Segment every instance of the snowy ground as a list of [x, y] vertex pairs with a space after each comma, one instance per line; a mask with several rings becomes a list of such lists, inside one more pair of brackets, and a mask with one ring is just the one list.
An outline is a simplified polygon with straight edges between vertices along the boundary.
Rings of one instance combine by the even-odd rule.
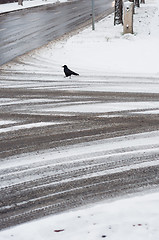
[[[89, 28], [68, 39], [64, 39], [58, 43], [52, 43], [41, 49], [34, 51], [28, 55], [20, 57], [18, 62], [16, 61], [5, 65], [2, 69], [8, 71], [35, 73], [45, 72], [47, 74], [55, 74], [53, 79], [68, 83], [65, 87], [71, 91], [77, 88], [82, 91], [91, 90], [110, 92], [130, 92], [159, 93], [158, 83], [159, 73], [158, 62], [159, 42], [159, 4], [157, 0], [148, 0], [145, 5], [141, 5], [141, 9], [136, 9], [136, 13], [134, 17], [134, 35], [122, 35], [122, 26], [113, 27], [113, 14], [95, 25], [97, 30], [93, 31]], [[36, 239], [55, 240], [68, 239], [70, 240], [77, 239], [95, 240], [103, 238], [115, 240], [123, 240], [132, 239], [141, 240], [145, 239], [154, 240], [158, 239], [159, 233], [159, 193], [151, 193], [141, 196], [133, 197], [112, 202], [103, 203], [81, 209], [68, 212], [25, 224], [6, 230], [0, 232], [0, 239], [5, 240], [15, 239], [18, 240], [32, 240]], [[126, 104], [120, 104], [120, 110], [118, 103], [111, 105], [111, 110], [113, 111], [130, 109], [136, 111], [140, 114], [140, 108], [145, 110], [148, 114], [150, 108], [152, 114], [158, 114], [159, 102], [140, 102], [132, 103], [130, 102]], [[150, 152], [158, 142], [158, 137], [154, 137], [152, 133], [147, 133], [149, 141], [142, 135], [132, 135], [133, 143], [139, 145], [137, 141], [137, 137], [141, 138], [140, 144], [144, 144], [148, 143]], [[65, 80], [61, 71], [61, 65], [66, 64], [81, 74], [72, 80]], [[91, 104], [84, 108], [86, 112], [91, 111], [102, 113], [106, 113], [110, 111], [110, 105], [101, 103]], [[59, 110], [67, 114], [66, 112], [83, 111], [83, 105], [76, 107], [71, 106], [70, 108], [64, 106], [61, 108], [55, 107], [57, 112]], [[129, 143], [125, 137], [120, 143], [120, 147]], [[93, 153], [98, 146], [91, 146], [87, 151]], [[60, 88], [60, 82], [56, 82], [54, 87], [50, 82], [52, 88]], [[45, 83], [41, 83], [41, 88], [45, 88]], [[12, 76], [10, 76], [10, 87], [12, 83]], [[108, 78], [111, 76], [118, 76], [119, 78]], [[128, 76], [132, 78], [121, 78], [124, 76]], [[110, 146], [115, 149], [116, 144]], [[108, 81], [105, 83], [105, 75]], [[44, 113], [49, 110], [43, 109]], [[101, 81], [99, 85], [99, 75]], [[19, 85], [24, 84], [19, 81]], [[81, 151], [79, 147], [76, 151]], [[35, 88], [40, 86], [34, 85]]]
[[61, 2], [65, 2], [68, 0], [24, 0], [23, 2], [23, 6], [19, 5], [18, 4], [17, 2], [2, 4], [0, 4], [0, 13], [3, 13], [12, 11], [19, 10], [27, 8], [39, 6], [44, 5], [57, 3]]

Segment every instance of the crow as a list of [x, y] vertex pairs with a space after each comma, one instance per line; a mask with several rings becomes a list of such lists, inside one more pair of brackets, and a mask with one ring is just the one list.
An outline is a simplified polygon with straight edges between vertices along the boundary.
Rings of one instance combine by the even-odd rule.
[[68, 77], [68, 75], [71, 79], [71, 75], [79, 75], [79, 74], [74, 72], [67, 67], [67, 65], [65, 65], [61, 67], [65, 68], [64, 69], [65, 76]]

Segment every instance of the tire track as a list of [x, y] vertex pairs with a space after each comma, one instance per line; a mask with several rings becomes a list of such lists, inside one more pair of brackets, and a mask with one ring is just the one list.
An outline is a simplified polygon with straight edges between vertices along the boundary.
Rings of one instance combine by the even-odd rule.
[[[141, 187], [147, 189], [153, 186], [158, 185], [159, 181], [158, 173], [159, 167], [150, 167], [152, 168], [137, 169], [110, 175], [108, 176], [97, 177], [86, 181], [84, 186], [83, 182], [81, 187], [79, 186], [73, 189], [73, 188], [60, 193], [56, 193], [55, 195], [51, 196], [46, 196], [42, 199], [36, 200], [31, 203], [29, 207], [28, 202], [21, 207], [15, 206], [14, 213], [11, 217], [7, 217], [4, 213], [0, 214], [5, 217], [0, 219], [1, 230], [7, 225], [9, 226], [16, 222], [17, 223], [23, 222], [40, 217], [44, 216], [48, 214], [55, 213], [59, 211], [63, 211], [70, 208], [82, 205], [88, 203], [93, 197], [93, 201], [99, 201], [100, 199], [120, 196], [121, 194], [130, 193], [135, 190], [136, 191], [140, 191]], [[23, 209], [23, 213], [21, 214], [22, 209]], [[35, 205], [37, 207], [35, 210]]]
[[[104, 89], [109, 85], [118, 83], [120, 78], [122, 84], [127, 82], [128, 86], [133, 79], [97, 76], [93, 77], [87, 76], [83, 77], [77, 82], [73, 80], [67, 81], [57, 73], [40, 73], [40, 68], [35, 70], [34, 74], [28, 71], [24, 72], [23, 67], [24, 61], [15, 63], [23, 70], [1, 71], [0, 82], [0, 119], [1, 123], [0, 128], [1, 132], [0, 137], [0, 215], [0, 229], [2, 229], [45, 216], [98, 201], [153, 188], [158, 188], [159, 180], [158, 174], [159, 168], [159, 136], [158, 132], [159, 128], [158, 111], [159, 93], [108, 92], [95, 90], [99, 86]], [[139, 78], [134, 81], [141, 85], [143, 79]], [[147, 86], [154, 82], [150, 79], [146, 79]], [[57, 123], [50, 126], [46, 126], [48, 122]], [[30, 129], [25, 128], [26, 124], [30, 124]], [[86, 106], [89, 111], [83, 111]], [[8, 126], [7, 121], [13, 121]], [[147, 115], [147, 111], [154, 112]], [[148, 135], [141, 135], [146, 131]], [[38, 126], [42, 122], [44, 126]]]
[[[107, 171], [111, 169], [114, 169], [127, 166], [133, 166], [137, 164], [149, 162], [150, 164], [154, 162], [159, 159], [159, 149], [155, 149], [157, 150], [152, 154], [148, 153], [140, 152], [133, 154], [133, 151], [130, 156], [128, 153], [124, 154], [119, 154], [116, 156], [110, 155], [91, 158], [89, 161], [86, 157], [77, 161], [75, 158], [73, 162], [62, 163], [57, 164], [55, 163], [47, 165], [40, 167], [34, 169], [30, 168], [26, 170], [22, 169], [19, 167], [15, 169], [15, 172], [5, 174], [5, 171], [1, 171], [0, 179], [1, 183], [1, 190], [0, 192], [3, 196], [3, 189], [7, 189], [15, 187], [22, 191], [22, 185], [26, 191], [27, 184], [33, 187], [33, 183], [36, 186], [40, 186], [40, 180], [43, 186], [45, 183], [46, 185], [52, 182], [60, 181], [68, 178], [77, 177], [89, 174], [95, 173], [99, 173], [102, 171]], [[11, 186], [6, 187], [6, 182], [10, 182], [16, 178], [18, 183], [20, 178], [22, 182], [21, 184], [11, 184]], [[34, 176], [35, 180], [30, 181], [30, 176]], [[3, 181], [5, 188], [3, 188]], [[28, 181], [26, 178], [24, 177], [28, 177]], [[25, 187], [23, 185], [25, 181]], [[46, 177], [43, 176], [46, 175]]]
[[[6, 198], [0, 197], [1, 206], [0, 211], [1, 215], [5, 222], [9, 214], [13, 215], [17, 214], [16, 218], [21, 217], [21, 211], [25, 216], [24, 212], [31, 208], [31, 209], [36, 206], [39, 208], [46, 206], [51, 203], [56, 203], [57, 199], [64, 199], [68, 196], [77, 195], [78, 197], [81, 193], [87, 202], [87, 192], [94, 192], [95, 194], [99, 191], [103, 191], [103, 189], [116, 188], [112, 191], [117, 191], [116, 184], [120, 190], [124, 181], [127, 186], [123, 189], [127, 189], [127, 187], [134, 185], [134, 186], [138, 185], [137, 181], [142, 182], [144, 178], [145, 173], [153, 169], [153, 179], [155, 173], [155, 180], [153, 184], [158, 182], [158, 174], [159, 166], [154, 166], [137, 169], [134, 169], [126, 171], [118, 171], [118, 168], [131, 165], [135, 168], [135, 161], [137, 165], [144, 162], [149, 162], [150, 159], [158, 160], [159, 154], [154, 153], [154, 155], [143, 156], [141, 152], [141, 156], [133, 159], [132, 156], [129, 160], [125, 156], [125, 164], [123, 157], [121, 161], [116, 161], [105, 163], [97, 164], [91, 167], [87, 167], [69, 172], [66, 170], [61, 179], [59, 175], [54, 175], [48, 179], [46, 178], [47, 182], [44, 181], [44, 179], [40, 178], [41, 183], [36, 179], [36, 188], [32, 181], [30, 181], [28, 186], [27, 182], [5, 188], [0, 190], [0, 196], [4, 196]], [[109, 173], [108, 169], [117, 169], [117, 173]], [[152, 183], [146, 178], [143, 184], [146, 188], [146, 180], [148, 185]], [[136, 173], [142, 169], [142, 175], [137, 177]], [[93, 176], [92, 173], [96, 173], [96, 176]], [[73, 166], [69, 166], [71, 170]], [[5, 202], [5, 206], [4, 207], [3, 202]], [[150, 178], [152, 181], [152, 175]], [[102, 172], [102, 175], [99, 173]], [[137, 180], [133, 180], [137, 178]]]

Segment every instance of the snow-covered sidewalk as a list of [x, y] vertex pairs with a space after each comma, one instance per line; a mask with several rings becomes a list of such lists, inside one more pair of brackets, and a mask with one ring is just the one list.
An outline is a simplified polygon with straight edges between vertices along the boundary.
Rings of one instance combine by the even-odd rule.
[[40, 6], [44, 5], [57, 3], [61, 2], [65, 2], [68, 0], [24, 0], [23, 2], [23, 6], [19, 5], [18, 4], [17, 2], [2, 4], [0, 4], [0, 14], [3, 13], [9, 12], [17, 10], [20, 10], [28, 8]]

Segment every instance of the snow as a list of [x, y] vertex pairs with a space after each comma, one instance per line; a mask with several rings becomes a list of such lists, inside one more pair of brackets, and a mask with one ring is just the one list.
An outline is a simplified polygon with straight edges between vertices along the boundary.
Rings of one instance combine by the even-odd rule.
[[[76, 90], [78, 85], [78, 91], [126, 92], [159, 93], [158, 81], [159, 77], [158, 59], [159, 45], [159, 0], [147, 0], [146, 4], [135, 10], [134, 21], [134, 35], [122, 34], [122, 25], [113, 27], [113, 14], [95, 24], [95, 31], [92, 31], [90, 27], [78, 32], [76, 35], [65, 38], [59, 42], [53, 42], [42, 48], [21, 57], [19, 63], [15, 62], [6, 64], [3, 68], [9, 71], [30, 72], [36, 72], [34, 77], [36, 80], [36, 74], [42, 72], [48, 74], [48, 80], [54, 72], [54, 77], [55, 83], [50, 83], [50, 87], [63, 89]], [[115, 240], [146, 240], [144, 239], [154, 240], [158, 239], [159, 233], [159, 192], [144, 193], [137, 196], [130, 195], [128, 199], [118, 199], [100, 203], [44, 218], [40, 220], [34, 221], [4, 230], [0, 232], [0, 239], [3, 240], [32, 240], [36, 239], [43, 240], [59, 240], [63, 239], [76, 240], [85, 238], [87, 240], [95, 240], [103, 238]], [[44, 162], [49, 164], [51, 155], [54, 160], [53, 164], [60, 162], [74, 162], [83, 159], [85, 160], [97, 155], [100, 157], [117, 155], [120, 159], [127, 154], [137, 155], [146, 153], [146, 151], [157, 151], [159, 139], [159, 131], [132, 135], [71, 146], [71, 148], [67, 147], [59, 152], [55, 151], [43, 151], [38, 155], [30, 154], [21, 156], [21, 161], [14, 159], [2, 162], [1, 169], [10, 167], [25, 166], [26, 161], [34, 166], [39, 166]], [[126, 110], [130, 109], [132, 111], [138, 110], [138, 114], [149, 113], [154, 114], [158, 113], [159, 106], [158, 102], [137, 102], [117, 103], [106, 104], [104, 103], [89, 104], [84, 106], [84, 102], [80, 105], [65, 106], [48, 108], [44, 109], [43, 113], [50, 111], [61, 111], [65, 114], [80, 112], [98, 112], [99, 114]], [[64, 63], [74, 70], [80, 73], [79, 77], [67, 80], [63, 78], [61, 67]], [[128, 167], [131, 168], [158, 164], [158, 159], [150, 162], [132, 164]], [[40, 83], [28, 83], [33, 87], [44, 88], [46, 83], [41, 81]], [[8, 11], [12, 10], [12, 4], [4, 4], [5, 9], [0, 11]], [[12, 86], [12, 75], [10, 75], [10, 81], [8, 86]], [[31, 2], [27, 1], [23, 4], [31, 6]], [[25, 86], [19, 81], [16, 86]], [[124, 170], [119, 167], [114, 170], [119, 171]], [[18, 5], [17, 8], [24, 8]], [[67, 81], [67, 85], [62, 85]]]
[[[102, 238], [102, 236], [107, 236], [107, 239], [137, 239], [141, 240], [148, 236], [148, 239], [157, 239], [159, 232], [158, 224], [159, 222], [159, 210], [158, 206], [159, 202], [159, 193], [152, 193], [143, 193], [135, 197], [131, 195], [126, 199], [119, 199], [106, 201], [63, 213], [44, 218], [40, 220], [34, 221], [4, 230], [0, 232], [0, 239], [4, 240], [17, 239], [32, 240], [36, 238], [49, 240], [52, 239], [58, 240], [63, 239], [71, 239], [69, 240], [85, 238], [89, 240]], [[22, 173], [23, 177], [18, 182], [27, 180], [25, 174], [28, 170], [26, 164], [40, 168], [40, 164], [45, 164], [46, 169], [51, 164], [73, 163], [82, 160], [86, 162], [98, 156], [98, 159], [103, 156], [108, 158], [117, 156], [117, 161], [121, 161], [128, 156], [141, 156], [147, 152], [158, 151], [159, 131], [140, 134], [131, 135], [104, 140], [97, 141], [85, 144], [79, 144], [62, 149], [58, 152], [54, 150], [41, 152], [37, 156], [32, 153], [21, 156], [20, 161], [15, 159], [11, 164], [11, 159], [2, 163], [1, 169], [5, 169], [5, 167], [17, 167], [21, 165], [26, 166]], [[121, 168], [117, 166], [105, 171], [104, 174], [126, 170], [126, 168], [130, 169], [148, 166], [158, 165], [158, 160], [151, 161], [139, 163], [130, 163], [130, 166]], [[38, 176], [32, 175], [28, 180], [30, 180]], [[54, 230], [64, 230], [65, 231], [57, 232]], [[102, 171], [97, 174], [103, 174]], [[48, 184], [56, 184], [56, 182]], [[12, 184], [10, 180], [9, 185]]]
[[26, 166], [26, 161], [29, 166], [32, 165], [41, 166], [39, 165], [44, 164], [47, 166], [48, 163], [54, 164], [71, 163], [76, 161], [86, 160], [98, 157], [103, 157], [101, 156], [107, 157], [112, 156], [116, 154], [118, 156], [119, 160], [123, 154], [139, 154], [139, 150], [142, 154], [147, 151], [156, 151], [159, 147], [159, 131], [154, 131], [140, 134], [136, 134], [120, 137], [111, 138], [103, 140], [93, 141], [90, 143], [84, 143], [71, 145], [71, 147], [66, 147], [63, 149], [58, 150], [60, 151], [52, 150], [40, 151], [40, 155], [37, 155], [37, 153], [31, 153], [25, 154], [20, 156], [22, 160], [17, 161], [16, 157], [14, 158], [10, 157], [7, 161], [3, 161], [1, 164], [1, 169], [16, 167], [21, 166]]
[[[53, 42], [42, 48], [31, 52], [28, 56], [21, 57], [21, 61], [27, 63], [27, 65], [19, 64], [16, 63], [11, 65], [7, 65], [7, 68], [9, 68], [20, 71], [32, 71], [36, 70], [49, 73], [53, 72], [59, 75], [62, 71], [61, 66], [67, 64], [72, 69], [79, 73], [80, 75], [77, 79], [81, 79], [80, 76], [86, 77], [95, 76], [129, 76], [134, 77], [138, 76], [155, 78], [159, 76], [158, 61], [159, 43], [158, 45], [159, 31], [159, 27], [158, 25], [159, 19], [158, 0], [148, 0], [145, 5], [141, 5], [141, 7], [135, 10], [136, 12], [134, 16], [134, 34], [127, 34], [123, 35], [123, 25], [113, 26], [113, 14], [95, 24], [95, 31], [92, 31], [91, 27], [87, 28], [75, 35], [65, 38], [59, 42]], [[129, 85], [130, 91], [136, 91], [132, 82]], [[139, 91], [149, 90], [149, 87], [143, 85], [144, 89], [140, 86]], [[157, 85], [156, 79], [152, 82]], [[156, 90], [156, 86], [154, 84], [154, 91]], [[108, 91], [110, 91], [110, 87], [115, 87], [110, 85]], [[120, 90], [124, 87], [120, 85]], [[49, 63], [52, 64], [52, 69]]]
[[[120, 111], [129, 110], [146, 109], [144, 110], [151, 108], [157, 108], [158, 106], [158, 102], [133, 102], [123, 103], [119, 102], [121, 103], [107, 103], [109, 104], [103, 103], [96, 103], [88, 104], [84, 107], [83, 108], [83, 104], [67, 106], [58, 107], [54, 107], [54, 109], [57, 113], [58, 111], [62, 112], [62, 111], [66, 113], [67, 112], [79, 112], [102, 113]], [[46, 108], [43, 112], [48, 112], [53, 110], [49, 107], [49, 109]], [[40, 109], [39, 111], [41, 111]]]
[[[11, 157], [1, 162], [1, 170], [11, 170], [6, 174], [1, 174], [1, 177], [6, 176], [13, 175], [12, 170], [13, 168], [19, 169], [19, 173], [21, 173], [23, 177], [6, 181], [5, 178], [1, 180], [1, 187], [11, 186], [13, 184], [18, 184], [18, 183], [37, 179], [43, 177], [49, 177], [48, 170], [45, 174], [44, 167], [50, 170], [51, 174], [58, 174], [65, 171], [62, 169], [52, 169], [53, 166], [64, 165], [72, 166], [70, 168], [66, 168], [65, 172], [80, 168], [75, 164], [83, 162], [84, 164], [84, 168], [90, 166], [90, 162], [94, 160], [94, 164], [91, 163], [91, 166], [96, 165], [96, 160], [101, 160], [107, 159], [107, 162], [114, 163], [113, 166], [105, 170], [101, 170], [96, 173], [88, 174], [84, 174], [84, 176], [79, 178], [84, 178], [91, 177], [118, 172], [121, 172], [125, 170], [135, 169], [140, 167], [153, 166], [158, 165], [159, 159], [146, 159], [146, 157], [144, 162], [139, 162], [139, 160], [130, 162], [125, 167], [121, 166], [122, 161], [126, 159], [136, 158], [140, 156], [144, 156], [148, 153], [158, 153], [159, 147], [159, 131], [154, 131], [146, 133], [139, 134], [135, 134], [121, 137], [111, 138], [107, 140], [101, 140], [85, 143], [72, 145], [64, 148], [64, 149], [40, 151], [38, 153], [29, 153], [19, 156]], [[42, 175], [38, 174], [29, 174], [34, 170], [38, 170], [43, 169]], [[68, 180], [73, 182], [74, 178], [72, 177], [72, 178]], [[17, 172], [13, 173], [17, 175]], [[52, 183], [56, 185], [56, 182]], [[59, 182], [62, 183], [62, 180]], [[77, 176], [75, 179], [77, 180]]]
[[20, 10], [28, 8], [40, 6], [42, 5], [53, 4], [61, 2], [65, 2], [68, 0], [24, 0], [23, 2], [23, 6], [19, 5], [18, 4], [17, 2], [2, 4], [0, 4], [0, 13], [4, 13], [13, 11]]
[[16, 121], [8, 120], [0, 120], [0, 126], [3, 125], [7, 125], [12, 123], [16, 123]]
[[24, 124], [12, 127], [9, 127], [0, 129], [0, 133], [15, 131], [17, 131], [23, 129], [28, 129], [37, 127], [48, 126], [59, 124], [62, 124], [58, 122], [38, 122], [40, 123], [36, 123]]
[[31, 222], [0, 232], [0, 239], [31, 240], [37, 239], [40, 240], [62, 240], [60, 239], [79, 240], [83, 239], [90, 240], [96, 240], [104, 238], [112, 240], [128, 240], [126, 239], [135, 240], [133, 239], [139, 240], [146, 239], [153, 240], [158, 239], [159, 233], [159, 193], [152, 193], [142, 196], [137, 196], [126, 199], [119, 199], [118, 201], [110, 202], [104, 202], [100, 204], [90, 206], [85, 209], [80, 209], [45, 218], [40, 220]]

